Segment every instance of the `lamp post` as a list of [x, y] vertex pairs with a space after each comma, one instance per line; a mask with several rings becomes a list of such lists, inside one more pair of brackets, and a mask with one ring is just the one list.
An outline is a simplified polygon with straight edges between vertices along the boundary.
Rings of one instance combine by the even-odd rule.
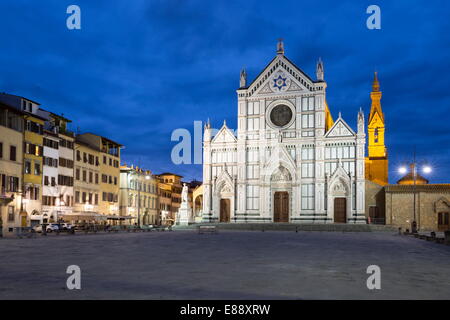
[[[411, 223], [411, 232], [413, 233], [417, 233], [416, 211], [416, 200], [417, 178], [418, 174], [417, 173], [417, 169], [419, 164], [417, 163], [416, 158], [415, 151], [414, 153], [413, 162], [409, 164], [411, 175], [412, 173], [413, 181], [413, 220]], [[423, 165], [421, 170], [425, 173], [429, 173], [432, 171], [431, 167], [427, 165]], [[405, 167], [401, 167], [398, 171], [402, 174], [408, 173], [408, 169]]]
[[[137, 180], [138, 198], [138, 226], [140, 229], [141, 225], [140, 212], [141, 201], [141, 197], [140, 195], [142, 184], [139, 178], [140, 176], [140, 172], [138, 171], [136, 171], [136, 174], [138, 178]], [[147, 173], [145, 176], [146, 181], [150, 179], [150, 177]]]

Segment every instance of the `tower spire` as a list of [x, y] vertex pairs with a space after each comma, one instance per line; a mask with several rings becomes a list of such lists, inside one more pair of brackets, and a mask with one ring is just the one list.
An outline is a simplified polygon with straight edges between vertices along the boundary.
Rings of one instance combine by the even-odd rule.
[[379, 92], [380, 90], [380, 85], [378, 79], [377, 71], [375, 71], [374, 74], [374, 78], [372, 86], [372, 91], [375, 92]]
[[284, 45], [283, 40], [284, 40], [283, 38], [279, 38], [278, 40], [277, 47], [277, 54], [282, 55], [284, 55]]
[[382, 93], [380, 90], [380, 85], [377, 72], [375, 70], [374, 75], [374, 79], [372, 85], [372, 91], [370, 95], [372, 100], [371, 109], [369, 117], [369, 123], [371, 122], [376, 112], [384, 123], [384, 117], [381, 106], [381, 102]]
[[388, 183], [388, 158], [387, 149], [385, 145], [385, 121], [381, 106], [381, 101], [382, 93], [380, 90], [380, 84], [378, 78], [378, 73], [374, 71], [374, 77], [372, 85], [372, 92], [370, 93], [371, 101], [371, 108], [368, 120], [368, 157], [366, 161], [366, 178], [379, 184], [384, 185]]

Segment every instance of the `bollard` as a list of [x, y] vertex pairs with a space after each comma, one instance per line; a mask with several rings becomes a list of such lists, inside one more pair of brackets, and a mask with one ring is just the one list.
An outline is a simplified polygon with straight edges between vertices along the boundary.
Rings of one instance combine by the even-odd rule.
[[399, 234], [402, 235], [402, 229], [400, 226], [398, 229]]

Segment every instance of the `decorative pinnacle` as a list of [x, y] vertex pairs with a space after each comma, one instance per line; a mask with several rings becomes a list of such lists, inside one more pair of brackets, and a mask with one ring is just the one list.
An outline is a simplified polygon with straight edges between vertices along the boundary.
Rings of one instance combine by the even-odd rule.
[[284, 54], [284, 47], [283, 38], [279, 38], [278, 40], [277, 49], [277, 54], [285, 55]]

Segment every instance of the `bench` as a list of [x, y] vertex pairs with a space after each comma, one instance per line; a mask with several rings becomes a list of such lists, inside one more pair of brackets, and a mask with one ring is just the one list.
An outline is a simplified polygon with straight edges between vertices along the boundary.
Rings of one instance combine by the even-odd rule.
[[201, 225], [199, 226], [198, 227], [198, 232], [199, 234], [208, 233], [217, 233], [217, 229], [216, 226], [209, 226]]

